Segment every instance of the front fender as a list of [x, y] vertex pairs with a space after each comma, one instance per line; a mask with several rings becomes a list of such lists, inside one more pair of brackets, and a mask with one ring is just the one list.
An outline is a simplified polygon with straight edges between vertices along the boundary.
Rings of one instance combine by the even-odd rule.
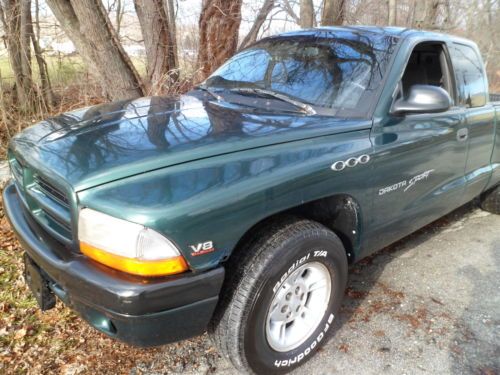
[[[252, 149], [185, 163], [109, 183], [78, 193], [79, 204], [127, 220], [153, 228], [175, 242], [193, 270], [203, 270], [213, 267], [229, 256], [238, 242], [246, 232], [258, 222], [272, 215], [333, 194], [347, 193], [363, 206], [370, 204], [369, 182], [370, 164], [347, 167], [341, 171], [334, 171], [331, 167], [334, 162], [372, 153], [368, 129], [358, 131]], [[215, 250], [197, 256], [192, 247], [212, 241]]]

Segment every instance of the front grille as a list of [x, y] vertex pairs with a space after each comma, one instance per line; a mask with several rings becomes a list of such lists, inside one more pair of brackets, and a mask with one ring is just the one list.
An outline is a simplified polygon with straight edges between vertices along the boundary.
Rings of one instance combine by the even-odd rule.
[[38, 186], [41, 191], [49, 197], [55, 200], [64, 206], [69, 208], [69, 201], [66, 195], [49, 183], [44, 179], [37, 174], [35, 177], [35, 182]]
[[28, 212], [49, 234], [57, 240], [68, 245], [72, 243], [72, 232], [70, 208], [70, 201], [67, 194], [60, 188], [49, 182], [47, 178], [43, 177], [30, 166], [22, 163], [16, 158], [10, 156], [10, 162], [12, 173], [14, 176], [18, 193]]

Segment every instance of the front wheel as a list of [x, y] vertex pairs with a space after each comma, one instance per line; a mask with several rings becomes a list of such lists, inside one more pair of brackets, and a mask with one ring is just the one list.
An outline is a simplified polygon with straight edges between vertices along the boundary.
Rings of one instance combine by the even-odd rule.
[[288, 219], [284, 222], [275, 224], [256, 234], [253, 241], [239, 251], [227, 268], [230, 275], [224, 289], [225, 293], [214, 319], [211, 334], [219, 350], [238, 370], [258, 374], [285, 373], [306, 362], [329, 336], [334, 318], [340, 306], [347, 282], [347, 257], [342, 243], [334, 233], [320, 224], [306, 220]]

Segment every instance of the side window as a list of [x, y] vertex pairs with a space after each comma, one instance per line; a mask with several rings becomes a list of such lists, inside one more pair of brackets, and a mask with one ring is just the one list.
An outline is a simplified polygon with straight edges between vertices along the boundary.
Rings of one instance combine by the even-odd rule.
[[459, 98], [459, 104], [468, 107], [480, 107], [485, 105], [487, 100], [487, 86], [483, 66], [481, 60], [474, 49], [469, 46], [454, 43], [450, 51], [451, 56], [456, 78]]
[[402, 95], [406, 97], [408, 96], [410, 89], [413, 85], [431, 85], [443, 88], [453, 97], [453, 93], [446, 56], [442, 45], [430, 42], [424, 42], [415, 47], [411, 54], [401, 81]]

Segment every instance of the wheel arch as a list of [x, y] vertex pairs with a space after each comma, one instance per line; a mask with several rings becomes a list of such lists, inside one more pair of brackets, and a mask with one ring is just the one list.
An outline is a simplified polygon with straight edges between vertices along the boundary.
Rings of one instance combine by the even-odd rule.
[[319, 199], [299, 205], [271, 215], [262, 219], [256, 223], [243, 234], [239, 240], [228, 258], [230, 258], [241, 249], [244, 248], [243, 244], [247, 243], [252, 237], [259, 234], [259, 232], [264, 231], [274, 223], [278, 221], [284, 221], [292, 217], [302, 218], [314, 221], [322, 224], [334, 232], [340, 239], [344, 246], [349, 263], [353, 263], [356, 259], [360, 245], [360, 239], [362, 226], [361, 215], [361, 207], [354, 197], [347, 194], [338, 194]]

